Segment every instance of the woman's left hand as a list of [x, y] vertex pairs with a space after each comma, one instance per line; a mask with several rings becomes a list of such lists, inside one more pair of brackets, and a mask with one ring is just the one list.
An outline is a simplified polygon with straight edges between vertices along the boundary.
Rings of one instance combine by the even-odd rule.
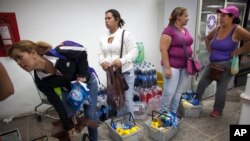
[[236, 49], [235, 52], [234, 50], [231, 54], [231, 57], [238, 56], [237, 51]]
[[122, 66], [122, 64], [120, 60], [121, 59], [117, 59], [113, 61], [111, 65], [113, 67], [117, 69], [118, 68]]

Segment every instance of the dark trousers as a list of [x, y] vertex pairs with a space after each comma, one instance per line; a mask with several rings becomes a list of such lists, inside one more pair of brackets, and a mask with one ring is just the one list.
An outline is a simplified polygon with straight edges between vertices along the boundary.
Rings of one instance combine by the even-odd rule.
[[[220, 112], [224, 112], [223, 111], [225, 105], [226, 97], [227, 87], [229, 82], [232, 77], [231, 72], [230, 74], [230, 70], [231, 62], [229, 61], [226, 61], [222, 62], [216, 62], [216, 64], [222, 65], [226, 67], [226, 71], [222, 74], [222, 78], [221, 79], [217, 84], [215, 96], [215, 100], [213, 108], [213, 110], [215, 110]], [[207, 66], [205, 69], [205, 71], [199, 82], [197, 89], [197, 98], [201, 100], [203, 94], [206, 88], [210, 85], [213, 80], [211, 80], [208, 78], [207, 77], [210, 71], [210, 66]]]

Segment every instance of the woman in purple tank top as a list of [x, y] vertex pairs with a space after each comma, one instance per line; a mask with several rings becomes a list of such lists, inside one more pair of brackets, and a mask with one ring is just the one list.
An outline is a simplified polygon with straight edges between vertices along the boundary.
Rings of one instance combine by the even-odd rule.
[[[220, 80], [217, 80], [217, 87], [215, 95], [215, 101], [213, 106], [213, 110], [210, 114], [211, 117], [216, 117], [221, 116], [225, 105], [227, 86], [232, 76], [231, 72], [230, 74], [231, 60], [233, 55], [239, 55], [246, 52], [250, 50], [250, 33], [242, 27], [238, 25], [240, 22], [239, 15], [239, 11], [237, 7], [233, 6], [229, 6], [225, 8], [216, 10], [218, 14], [219, 12], [220, 25], [210, 33], [206, 37], [205, 41], [207, 49], [210, 54], [209, 61], [210, 59], [211, 64], [215, 64], [223, 67], [226, 70], [222, 74]], [[202, 76], [198, 85], [197, 92], [200, 101], [204, 92], [207, 87], [213, 80], [209, 75], [211, 69], [211, 65], [208, 65], [205, 70], [203, 76]], [[238, 43], [242, 40], [246, 42], [242, 47], [238, 48]]]
[[161, 108], [161, 112], [169, 112], [176, 113], [178, 108], [182, 92], [185, 85], [189, 81], [187, 81], [189, 76], [187, 72], [186, 67], [187, 62], [184, 49], [183, 50], [182, 39], [184, 43], [185, 41], [188, 56], [192, 56], [192, 50], [191, 46], [193, 42], [193, 39], [186, 28], [183, 26], [186, 26], [188, 21], [188, 13], [186, 8], [182, 7], [176, 7], [173, 11], [169, 20], [169, 24], [162, 33], [160, 41], [160, 47], [163, 71], [164, 89], [162, 100]]

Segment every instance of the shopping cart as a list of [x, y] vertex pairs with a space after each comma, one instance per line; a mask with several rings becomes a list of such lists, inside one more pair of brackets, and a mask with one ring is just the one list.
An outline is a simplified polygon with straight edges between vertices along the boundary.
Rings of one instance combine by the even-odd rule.
[[[34, 109], [35, 109], [35, 116], [38, 121], [41, 121], [42, 120], [42, 116], [48, 117], [54, 119], [59, 119], [58, 115], [56, 115], [53, 111], [53, 115], [51, 112], [55, 109], [54, 108], [47, 99], [45, 95], [40, 91], [37, 88], [37, 91], [41, 100], [41, 103], [37, 105]], [[49, 107], [45, 110], [39, 110], [39, 106], [40, 107], [44, 105], [46, 105]]]

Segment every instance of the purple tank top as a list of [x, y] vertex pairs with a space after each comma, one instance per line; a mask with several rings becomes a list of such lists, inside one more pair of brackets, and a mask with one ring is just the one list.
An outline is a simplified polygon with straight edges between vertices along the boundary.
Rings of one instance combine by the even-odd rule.
[[237, 26], [238, 25], [235, 25], [232, 30], [225, 38], [220, 40], [216, 39], [218, 32], [219, 28], [217, 31], [215, 35], [211, 41], [210, 43], [211, 51], [210, 58], [209, 58], [211, 62], [216, 62], [227, 61], [231, 59], [231, 54], [237, 47], [238, 43], [232, 40], [232, 35], [234, 31]]
[[185, 42], [189, 58], [190, 57], [192, 56], [192, 50], [191, 46], [193, 42], [193, 39], [190, 34], [186, 28], [184, 28], [185, 32], [186, 33], [183, 33], [176, 29], [176, 27], [170, 26], [170, 25], [166, 27], [162, 33], [162, 34], [166, 34], [172, 37], [172, 40], [168, 51], [169, 57], [169, 59], [170, 67], [177, 68], [186, 68], [187, 61], [185, 53], [182, 42], [180, 38], [183, 38], [184, 42]]

